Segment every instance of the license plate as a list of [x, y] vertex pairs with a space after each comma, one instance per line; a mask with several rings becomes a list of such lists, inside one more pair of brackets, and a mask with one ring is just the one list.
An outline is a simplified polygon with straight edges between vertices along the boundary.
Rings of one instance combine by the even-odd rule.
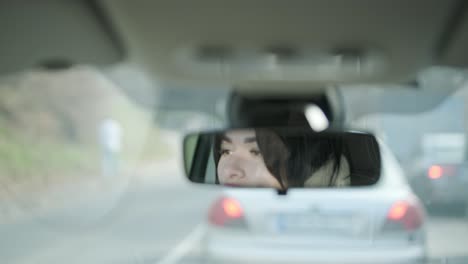
[[305, 232], [324, 233], [347, 234], [357, 235], [362, 234], [366, 225], [364, 217], [357, 215], [333, 214], [303, 214], [298, 213], [294, 214], [277, 214], [276, 219], [276, 232]]

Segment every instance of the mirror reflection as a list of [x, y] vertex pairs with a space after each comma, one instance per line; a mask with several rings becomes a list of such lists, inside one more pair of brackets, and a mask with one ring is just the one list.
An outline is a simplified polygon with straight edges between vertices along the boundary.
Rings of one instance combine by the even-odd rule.
[[207, 133], [192, 134], [186, 137], [184, 147], [188, 177], [192, 182], [223, 185], [233, 187], [272, 188], [280, 190], [285, 190], [289, 188], [340, 187], [375, 184], [380, 176], [380, 153], [376, 138], [369, 134], [345, 132], [329, 132], [317, 133], [307, 129], [251, 128], [249, 129], [236, 129]]

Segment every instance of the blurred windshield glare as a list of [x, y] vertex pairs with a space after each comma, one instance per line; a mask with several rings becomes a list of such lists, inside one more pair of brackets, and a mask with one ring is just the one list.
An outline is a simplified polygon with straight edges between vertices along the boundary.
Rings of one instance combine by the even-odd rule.
[[[93, 68], [81, 66], [61, 71], [31, 71], [4, 78], [0, 83], [0, 210], [4, 215], [0, 216], [3, 220], [14, 219], [19, 214], [27, 214], [45, 207], [58, 206], [66, 201], [96, 196], [117, 195], [122, 192], [132, 176], [153, 177], [156, 163], [172, 158], [174, 143], [173, 134], [159, 130], [155, 125], [153, 108], [145, 108], [138, 104], [111, 81]], [[24, 203], [29, 205], [25, 210]], [[35, 192], [39, 197], [33, 197]]]

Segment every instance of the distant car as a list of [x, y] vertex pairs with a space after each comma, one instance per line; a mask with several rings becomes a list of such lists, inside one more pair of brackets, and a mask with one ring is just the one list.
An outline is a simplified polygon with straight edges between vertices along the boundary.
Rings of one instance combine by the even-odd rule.
[[202, 247], [205, 260], [210, 260], [214, 263], [225, 263], [225, 261], [237, 261], [241, 263], [364, 263], [424, 263], [426, 256], [425, 212], [418, 199], [413, 193], [399, 165], [389, 151], [382, 147], [382, 174], [378, 183], [368, 187], [341, 189], [300, 189], [290, 190], [286, 196], [279, 196], [271, 190], [227, 188], [212, 206], [208, 216]]
[[418, 161], [414, 164], [411, 180], [411, 185], [418, 195], [428, 204], [450, 204], [464, 208], [467, 208], [468, 196], [468, 172], [464, 162], [465, 148], [465, 135], [462, 133], [439, 133], [435, 134], [428, 134], [423, 137], [422, 142], [422, 154]]

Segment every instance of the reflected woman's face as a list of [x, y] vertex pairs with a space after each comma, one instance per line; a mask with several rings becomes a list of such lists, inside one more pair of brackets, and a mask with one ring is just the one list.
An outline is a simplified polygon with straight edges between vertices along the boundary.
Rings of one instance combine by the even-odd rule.
[[255, 131], [253, 130], [239, 130], [224, 134], [221, 142], [220, 153], [220, 161], [219, 159], [217, 170], [219, 181], [222, 185], [253, 187], [267, 187], [280, 189], [281, 187], [278, 181], [269, 171], [266, 167], [261, 153], [257, 143]]

